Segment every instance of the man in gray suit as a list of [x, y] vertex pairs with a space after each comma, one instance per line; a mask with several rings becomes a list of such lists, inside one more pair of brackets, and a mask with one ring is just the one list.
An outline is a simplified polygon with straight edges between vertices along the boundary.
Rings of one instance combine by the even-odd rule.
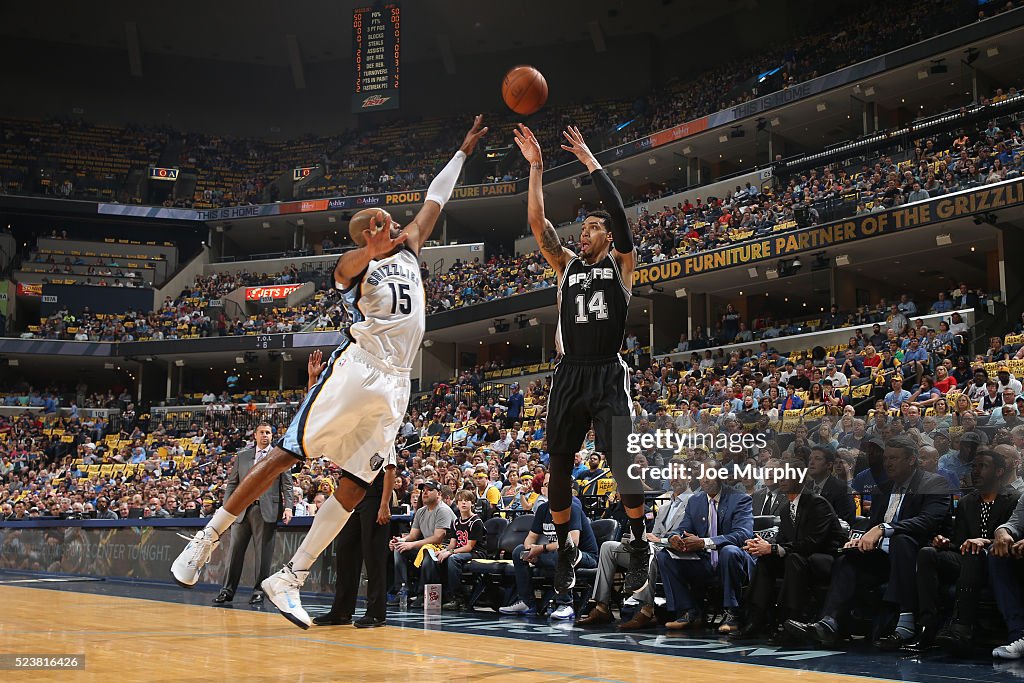
[[[214, 603], [219, 604], [232, 601], [241, 577], [246, 550], [251, 540], [255, 540], [257, 571], [254, 591], [250, 599], [250, 604], [262, 604], [264, 597], [260, 585], [271, 573], [274, 544], [274, 533], [278, 519], [287, 524], [292, 520], [293, 494], [293, 479], [290, 471], [285, 471], [278, 478], [278, 485], [270, 487], [236, 520], [231, 529], [231, 554], [227, 573], [223, 586]], [[243, 450], [238, 453], [230, 469], [226, 484], [225, 499], [229, 498], [241, 479], [264, 457], [271, 452], [272, 429], [268, 423], [261, 423], [256, 427], [254, 435], [255, 443], [253, 448]]]
[[[606, 541], [601, 545], [596, 579], [591, 600], [592, 605], [587, 615], [575, 622], [579, 626], [595, 626], [612, 622], [613, 618], [609, 605], [615, 571], [628, 569], [630, 553], [617, 541]], [[673, 478], [669, 481], [671, 488], [669, 500], [661, 500], [652, 530], [645, 538], [651, 542], [663, 542], [678, 525], [682, 521], [687, 501], [693, 494], [688, 488], [688, 481], [681, 478]], [[653, 603], [653, 587], [657, 580], [657, 565], [653, 564], [649, 571], [654, 572], [654, 580], [649, 582], [637, 595], [650, 592]], [[677, 473], [683, 472], [684, 461], [674, 459], [669, 462]]]

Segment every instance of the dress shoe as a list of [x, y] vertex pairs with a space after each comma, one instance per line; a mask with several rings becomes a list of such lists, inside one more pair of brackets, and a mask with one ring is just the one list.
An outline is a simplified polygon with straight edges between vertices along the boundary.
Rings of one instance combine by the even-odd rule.
[[645, 629], [657, 626], [657, 619], [653, 616], [649, 616], [641, 610], [638, 610], [629, 621], [618, 623], [617, 629], [621, 631], [628, 631]]
[[878, 638], [875, 642], [875, 646], [884, 651], [898, 651], [904, 647], [912, 644], [912, 639], [907, 639], [903, 638], [895, 631]]
[[[610, 610], [593, 607], [587, 615], [580, 618], [575, 621], [576, 626], [587, 627], [598, 626], [608, 624], [613, 621], [613, 616]], [[638, 610], [637, 614], [641, 614]]]
[[442, 610], [449, 611], [461, 611], [466, 609], [466, 605], [461, 598], [455, 598], [442, 604]]
[[973, 630], [969, 627], [958, 623], [952, 623], [939, 631], [935, 638], [935, 644], [956, 656], [965, 656], [970, 652], [972, 645]]
[[739, 619], [733, 610], [727, 608], [723, 620], [718, 629], [719, 633], [728, 635], [729, 634], [734, 633], [740, 630], [740, 624]]
[[313, 618], [313, 624], [319, 626], [342, 625], [347, 625], [352, 623], [352, 616], [336, 615], [330, 612], [321, 615]]
[[218, 594], [213, 601], [214, 604], [222, 604], [226, 602], [231, 602], [233, 599], [233, 594], [226, 590], [221, 590]]
[[251, 595], [249, 602], [250, 605], [259, 605], [263, 604], [264, 600], [264, 594], [260, 591], [256, 591]]
[[793, 620], [786, 620], [783, 625], [785, 632], [801, 642], [818, 644], [827, 647], [834, 647], [838, 639], [836, 631], [828, 624], [821, 620], [812, 623], [800, 622]]
[[753, 640], [761, 637], [767, 629], [763, 621], [752, 619], [737, 630], [730, 632], [730, 638], [734, 640]]
[[666, 623], [665, 627], [670, 630], [682, 630], [695, 629], [699, 627], [703, 624], [703, 619], [701, 613], [695, 610], [690, 610], [678, 619]]
[[782, 625], [778, 625], [773, 631], [768, 639], [770, 644], [779, 647], [795, 647], [800, 645], [800, 641], [792, 636], [784, 629]]
[[373, 628], [385, 626], [387, 621], [383, 618], [377, 618], [365, 616], [352, 622], [355, 627], [360, 628]]

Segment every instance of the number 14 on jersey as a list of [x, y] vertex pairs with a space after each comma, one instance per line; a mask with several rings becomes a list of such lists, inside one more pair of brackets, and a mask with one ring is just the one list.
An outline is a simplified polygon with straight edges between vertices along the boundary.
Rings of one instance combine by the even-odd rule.
[[589, 301], [585, 302], [585, 294], [578, 294], [575, 299], [576, 303], [576, 312], [575, 322], [580, 323], [586, 323], [590, 321], [589, 314], [594, 313], [596, 320], [606, 320], [609, 316], [608, 306], [605, 299], [605, 294], [603, 290], [596, 290], [591, 295]]

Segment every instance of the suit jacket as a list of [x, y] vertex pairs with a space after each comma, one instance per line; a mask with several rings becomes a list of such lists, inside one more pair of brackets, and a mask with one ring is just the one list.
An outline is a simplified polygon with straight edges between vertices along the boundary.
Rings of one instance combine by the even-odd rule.
[[[819, 495], [829, 502], [839, 519], [843, 520], [852, 525], [855, 519], [856, 513], [852, 492], [847, 484], [838, 480], [834, 475], [829, 475], [824, 482]], [[813, 482], [808, 482], [806, 489], [810, 491]]]
[[[912, 536], [922, 545], [927, 545], [941, 529], [944, 520], [950, 508], [951, 498], [948, 483], [943, 476], [917, 469], [909, 480], [907, 490], [897, 514], [891, 522], [894, 535], [906, 534]], [[872, 495], [871, 510], [871, 527], [882, 524], [889, 504], [889, 500], [895, 484], [890, 480], [879, 486]]]
[[1017, 502], [1009, 520], [998, 528], [1006, 529], [1015, 540], [1018, 541], [1024, 538], [1024, 495], [1021, 495]]
[[652, 533], [660, 538], [667, 536], [668, 532], [676, 528], [683, 518], [689, 500], [693, 494], [689, 493], [683, 493], [679, 495], [683, 502], [675, 508], [670, 518], [669, 513], [671, 505], [671, 500], [666, 500], [660, 503], [651, 534]]
[[825, 498], [805, 490], [800, 494], [795, 525], [789, 513], [789, 499], [785, 499], [785, 505], [775, 543], [785, 549], [787, 553], [796, 553], [802, 555], [817, 553], [832, 554], [847, 541], [848, 535], [840, 525], [837, 513]]
[[[981, 506], [982, 502], [980, 494], [974, 491], [961, 498], [957, 506], [951, 539], [953, 547], [958, 550], [966, 539], [982, 537], [981, 520]], [[1002, 489], [994, 500], [991, 515], [992, 532], [1001, 525], [1009, 520], [1019, 497], [1010, 489]]]
[[770, 509], [766, 509], [768, 492], [768, 488], [764, 487], [754, 492], [752, 499], [752, 515], [757, 516], [768, 515], [781, 516], [782, 505], [785, 500], [785, 496], [776, 490], [775, 495], [775, 500]]
[[[719, 495], [717, 535], [710, 538], [716, 546], [731, 545], [742, 547], [745, 541], [753, 537], [753, 519], [751, 499], [747, 494], [723, 487]], [[683, 519], [674, 532], [680, 535], [685, 531], [701, 538], [709, 538], [709, 525], [708, 521], [709, 501], [707, 494], [702, 491], [691, 497], [687, 504]]]
[[[261, 514], [265, 522], [275, 524], [282, 518], [284, 507], [291, 508], [293, 504], [293, 478], [290, 471], [285, 471], [279, 477], [277, 483], [266, 490], [259, 498]], [[226, 481], [225, 500], [231, 495], [240, 482], [254, 466], [255, 448], [249, 448], [238, 452], [232, 464]]]

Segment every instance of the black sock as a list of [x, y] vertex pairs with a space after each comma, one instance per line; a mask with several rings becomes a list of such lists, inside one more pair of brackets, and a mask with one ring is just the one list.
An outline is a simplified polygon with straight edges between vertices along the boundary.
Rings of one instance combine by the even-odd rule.
[[636, 518], [629, 517], [629, 526], [633, 541], [637, 544], [645, 539], [646, 531], [646, 525], [644, 517]]
[[554, 523], [558, 545], [560, 549], [565, 548], [568, 541], [568, 536], [570, 529], [570, 523], [567, 521], [563, 523]]

